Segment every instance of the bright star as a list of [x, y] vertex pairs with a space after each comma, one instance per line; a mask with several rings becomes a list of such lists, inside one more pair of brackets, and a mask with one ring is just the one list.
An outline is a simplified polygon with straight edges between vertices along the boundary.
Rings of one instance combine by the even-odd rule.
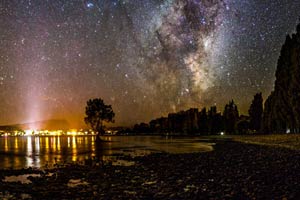
[[94, 6], [95, 5], [91, 2], [90, 2], [85, 5], [89, 8], [93, 8]]

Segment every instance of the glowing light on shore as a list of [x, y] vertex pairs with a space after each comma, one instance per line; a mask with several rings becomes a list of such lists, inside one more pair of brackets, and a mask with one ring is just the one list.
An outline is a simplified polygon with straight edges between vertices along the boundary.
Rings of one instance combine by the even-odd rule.
[[68, 134], [66, 135], [71, 135], [76, 136], [74, 135], [79, 135], [76, 129], [72, 129], [66, 133]]
[[35, 131], [33, 130], [25, 130], [25, 136], [29, 136], [33, 135]]
[[5, 131], [0, 132], [0, 136], [57, 136], [68, 135], [72, 136], [83, 135], [93, 135], [96, 133], [91, 130], [85, 130], [81, 129], [79, 130], [75, 129], [71, 129], [67, 131], [61, 130], [44, 130], [32, 129], [28, 129], [26, 130], [17, 130], [9, 132], [3, 132]]

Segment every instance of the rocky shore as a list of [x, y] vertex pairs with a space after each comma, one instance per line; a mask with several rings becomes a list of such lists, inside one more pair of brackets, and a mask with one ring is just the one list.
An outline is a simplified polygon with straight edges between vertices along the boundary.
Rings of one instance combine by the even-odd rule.
[[[87, 162], [83, 165], [73, 164], [46, 170], [31, 169], [13, 170], [0, 170], [0, 199], [300, 199], [300, 151], [283, 148], [250, 144], [246, 144], [228, 140], [215, 140], [214, 151], [201, 153], [181, 154], [171, 154], [161, 153], [135, 158], [126, 157], [126, 159], [136, 163], [131, 166], [114, 166], [108, 163], [106, 164]], [[27, 182], [9, 182], [9, 177], [15, 176], [27, 174]]]

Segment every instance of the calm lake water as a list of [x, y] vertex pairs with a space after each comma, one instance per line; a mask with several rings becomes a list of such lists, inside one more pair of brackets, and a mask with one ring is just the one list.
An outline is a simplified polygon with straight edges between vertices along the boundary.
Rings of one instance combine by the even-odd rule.
[[153, 152], [186, 153], [206, 151], [212, 150], [212, 144], [204, 142], [199, 138], [178, 138], [154, 136], [112, 136], [103, 137], [107, 142], [101, 144], [101, 146], [96, 146], [95, 140], [95, 136], [28, 136], [26, 137], [0, 137], [0, 168], [13, 168], [15, 169], [27, 167], [39, 167], [52, 166], [56, 163], [69, 162], [82, 162], [87, 158], [96, 157], [104, 161], [108, 161], [122, 163], [118, 155], [122, 155], [141, 156], [149, 154]]

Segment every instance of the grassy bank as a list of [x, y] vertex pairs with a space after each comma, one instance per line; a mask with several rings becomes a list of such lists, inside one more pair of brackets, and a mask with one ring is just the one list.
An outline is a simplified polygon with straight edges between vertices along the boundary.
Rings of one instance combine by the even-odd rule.
[[269, 145], [277, 147], [283, 147], [296, 150], [300, 150], [300, 134], [281, 134], [279, 135], [264, 135], [244, 136], [229, 136], [227, 137], [231, 138], [236, 141], [247, 143], [265, 145]]

